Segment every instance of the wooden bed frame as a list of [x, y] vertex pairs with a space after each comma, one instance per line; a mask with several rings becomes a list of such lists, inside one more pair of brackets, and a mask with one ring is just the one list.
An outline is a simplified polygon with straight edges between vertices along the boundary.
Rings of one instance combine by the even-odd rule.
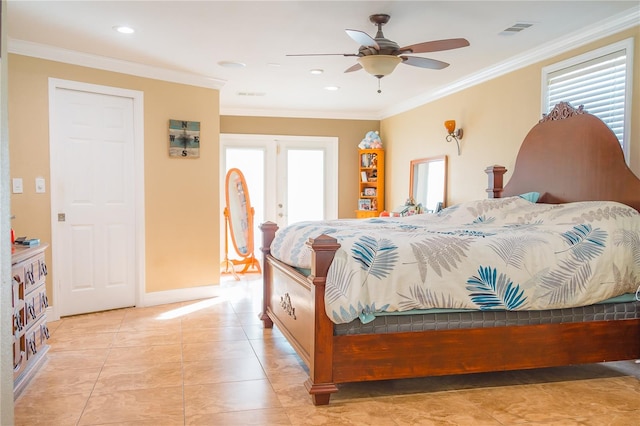
[[[324, 295], [327, 272], [339, 245], [334, 238], [323, 235], [309, 241], [312, 251], [312, 270], [308, 277], [270, 256], [270, 246], [277, 229], [276, 224], [267, 222], [261, 226], [263, 233], [262, 249], [264, 256], [263, 310], [260, 316], [266, 328], [277, 326], [309, 368], [309, 379], [304, 383], [316, 406], [328, 404], [331, 394], [338, 391], [337, 384], [341, 383], [534, 368], [635, 359], [640, 358], [640, 319], [525, 325], [502, 327], [399, 332], [382, 334], [334, 335], [334, 324], [325, 313]], [[640, 181], [627, 167], [617, 138], [605, 124], [596, 117], [565, 104], [560, 104], [532, 129], [525, 139], [517, 157], [512, 178], [504, 188], [502, 184], [505, 167], [493, 166], [488, 168], [490, 197], [510, 196], [533, 191], [540, 192], [542, 203], [558, 203], [585, 200], [617, 200], [640, 210]]]

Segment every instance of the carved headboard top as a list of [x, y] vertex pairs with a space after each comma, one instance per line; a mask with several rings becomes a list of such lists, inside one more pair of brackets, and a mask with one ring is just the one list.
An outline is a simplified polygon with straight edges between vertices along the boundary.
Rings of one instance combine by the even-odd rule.
[[580, 105], [577, 109], [572, 106], [567, 102], [560, 102], [547, 114], [543, 114], [543, 118], [539, 120], [539, 124], [546, 121], [566, 119], [573, 116], [588, 113], [583, 109], [584, 105]]
[[560, 203], [577, 201], [600, 200], [618, 201], [640, 210], [640, 181], [627, 166], [621, 146], [616, 136], [606, 124], [595, 116], [586, 112], [581, 108], [576, 109], [565, 103], [560, 103], [547, 116], [534, 126], [525, 138], [518, 153], [512, 176], [504, 188], [503, 197], [516, 195], [528, 192], [540, 192], [540, 203]]

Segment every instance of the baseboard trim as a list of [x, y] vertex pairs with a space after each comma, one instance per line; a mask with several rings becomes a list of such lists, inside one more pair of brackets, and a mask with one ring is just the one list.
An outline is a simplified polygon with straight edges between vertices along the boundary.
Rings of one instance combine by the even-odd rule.
[[[141, 300], [136, 305], [136, 307], [148, 307], [152, 306], [204, 299], [220, 296], [221, 293], [219, 285], [211, 285], [209, 286], [204, 286], [147, 293], [144, 293]], [[48, 306], [46, 310], [47, 321], [57, 321], [61, 319], [58, 313], [54, 306]]]
[[180, 289], [161, 291], [142, 294], [142, 298], [136, 306], [139, 307], [144, 307], [160, 305], [215, 297], [220, 295], [220, 285], [211, 285], [209, 286], [204, 286]]

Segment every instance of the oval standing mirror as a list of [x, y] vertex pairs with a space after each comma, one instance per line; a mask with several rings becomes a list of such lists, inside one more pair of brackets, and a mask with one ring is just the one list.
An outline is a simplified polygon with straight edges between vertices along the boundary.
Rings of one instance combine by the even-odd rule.
[[[225, 190], [226, 206], [224, 210], [225, 222], [225, 258], [223, 262], [224, 272], [232, 273], [238, 280], [234, 266], [241, 265], [245, 266], [239, 273], [246, 273], [251, 267], [255, 267], [260, 273], [260, 266], [254, 255], [254, 247], [253, 222], [254, 210], [251, 206], [248, 188], [244, 176], [240, 170], [236, 168], [232, 168], [227, 173], [225, 183]], [[237, 260], [229, 260], [228, 255], [228, 245], [227, 241], [229, 233], [236, 253], [243, 259]]]
[[426, 212], [436, 212], [445, 207], [446, 203], [447, 161], [447, 155], [412, 160], [410, 164], [410, 194], [416, 204], [421, 204]]

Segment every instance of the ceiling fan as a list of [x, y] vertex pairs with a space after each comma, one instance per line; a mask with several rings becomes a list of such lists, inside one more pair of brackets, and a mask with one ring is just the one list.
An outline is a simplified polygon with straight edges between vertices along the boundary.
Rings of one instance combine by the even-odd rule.
[[362, 31], [350, 29], [345, 30], [348, 35], [361, 46], [357, 53], [329, 54], [294, 54], [286, 56], [312, 56], [335, 55], [359, 57], [356, 64], [346, 69], [345, 73], [356, 71], [362, 69], [379, 79], [391, 73], [399, 63], [424, 68], [439, 70], [448, 67], [448, 63], [428, 58], [413, 56], [405, 56], [405, 54], [412, 54], [434, 52], [459, 48], [471, 45], [466, 39], [462, 38], [449, 39], [429, 41], [401, 47], [395, 42], [384, 37], [382, 27], [391, 19], [389, 14], [372, 14], [369, 18], [372, 23], [378, 27], [375, 39]]

